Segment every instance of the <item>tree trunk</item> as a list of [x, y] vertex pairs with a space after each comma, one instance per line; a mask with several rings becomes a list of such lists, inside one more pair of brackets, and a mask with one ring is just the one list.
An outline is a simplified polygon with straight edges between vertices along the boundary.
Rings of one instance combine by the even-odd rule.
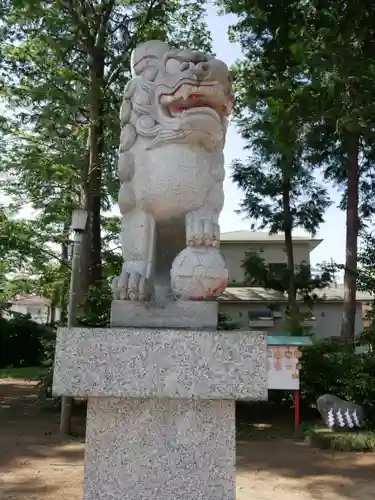
[[290, 185], [289, 181], [286, 181], [283, 191], [283, 202], [284, 224], [284, 234], [285, 248], [287, 260], [288, 278], [288, 306], [292, 315], [296, 316], [298, 313], [298, 309], [296, 293], [294, 258], [292, 235], [293, 220], [290, 208]]
[[[60, 313], [59, 322], [63, 325], [65, 325], [67, 320], [67, 309], [66, 292], [68, 285], [67, 279], [64, 279], [61, 287], [60, 294], [60, 299], [59, 303]], [[61, 254], [62, 266], [67, 266], [69, 261], [68, 249], [68, 245], [65, 241], [61, 245]], [[64, 227], [64, 235], [68, 233], [69, 226], [67, 223]], [[64, 269], [64, 276], [65, 274]]]
[[52, 300], [49, 310], [49, 321], [47, 321], [51, 324], [54, 324], [56, 321], [56, 306], [54, 302]]
[[359, 221], [358, 214], [358, 195], [359, 173], [359, 140], [358, 136], [352, 136], [345, 141], [344, 146], [348, 154], [347, 175], [347, 189], [348, 193], [346, 223], [346, 256], [344, 282], [344, 294], [343, 311], [341, 329], [341, 337], [345, 339], [350, 339], [354, 337], [355, 331], [356, 299], [356, 285], [358, 246]]
[[104, 126], [103, 123], [103, 108], [102, 95], [104, 71], [104, 57], [101, 51], [95, 49], [91, 57], [90, 66], [90, 77], [91, 81], [90, 94], [90, 125], [88, 141], [88, 155], [86, 180], [83, 191], [83, 196], [82, 205], [88, 212], [88, 218], [84, 240], [82, 248], [82, 284], [81, 295], [86, 295], [89, 288], [99, 282], [102, 274], [101, 267], [101, 204], [102, 160]]

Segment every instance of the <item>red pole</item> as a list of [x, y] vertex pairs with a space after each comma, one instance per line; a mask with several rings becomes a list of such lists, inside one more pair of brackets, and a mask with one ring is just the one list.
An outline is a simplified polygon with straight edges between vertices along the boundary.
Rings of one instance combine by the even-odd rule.
[[299, 391], [295, 391], [294, 394], [294, 404], [295, 424], [295, 431], [298, 431], [300, 424], [300, 408]]

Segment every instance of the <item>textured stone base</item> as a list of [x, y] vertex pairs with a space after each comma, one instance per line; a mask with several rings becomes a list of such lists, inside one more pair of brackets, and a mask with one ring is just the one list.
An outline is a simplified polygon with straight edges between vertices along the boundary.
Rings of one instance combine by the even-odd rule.
[[144, 303], [120, 300], [116, 300], [112, 302], [111, 311], [111, 327], [118, 327], [162, 328], [208, 329], [216, 329], [218, 320], [218, 303], [214, 301], [171, 301], [162, 306], [151, 303], [144, 302]]
[[220, 399], [267, 400], [268, 393], [267, 380], [267, 336], [261, 333], [249, 334], [243, 331], [207, 331], [175, 329], [105, 328], [59, 328], [57, 334], [53, 387], [54, 394], [81, 397], [150, 398], [205, 399]]
[[197, 401], [187, 400], [155, 399], [143, 400], [137, 399], [89, 398], [87, 421], [85, 469], [84, 500], [235, 500], [235, 402], [222, 400]]

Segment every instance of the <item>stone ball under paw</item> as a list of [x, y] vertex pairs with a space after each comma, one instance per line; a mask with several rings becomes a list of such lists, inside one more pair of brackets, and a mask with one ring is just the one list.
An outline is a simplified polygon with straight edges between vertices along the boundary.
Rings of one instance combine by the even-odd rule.
[[203, 248], [187, 247], [179, 253], [172, 264], [171, 273], [171, 282], [172, 290], [176, 297], [183, 300], [214, 300], [223, 293], [227, 285], [228, 277], [228, 271], [224, 260], [218, 249], [214, 248]]

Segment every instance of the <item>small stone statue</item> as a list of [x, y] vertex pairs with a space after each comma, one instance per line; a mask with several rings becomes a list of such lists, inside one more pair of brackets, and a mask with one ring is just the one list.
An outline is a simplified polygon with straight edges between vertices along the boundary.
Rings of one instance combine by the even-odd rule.
[[186, 300], [213, 300], [226, 289], [228, 274], [225, 263], [219, 251], [220, 230], [218, 220], [224, 203], [223, 182], [225, 173], [223, 151], [227, 127], [227, 118], [234, 104], [231, 76], [225, 64], [211, 56], [188, 49], [174, 49], [160, 41], [148, 41], [137, 46], [131, 56], [132, 78], [126, 86], [120, 113], [121, 131], [118, 165], [121, 185], [118, 202], [122, 217], [122, 236], [123, 267], [121, 274], [113, 280], [114, 299], [140, 301], [147, 301], [152, 299], [171, 300], [176, 297]]
[[336, 396], [328, 394], [326, 394], [318, 398], [317, 405], [319, 411], [325, 423], [328, 428], [336, 428], [344, 430], [354, 430], [364, 426], [365, 417], [363, 408], [361, 406], [354, 403], [343, 400]]

